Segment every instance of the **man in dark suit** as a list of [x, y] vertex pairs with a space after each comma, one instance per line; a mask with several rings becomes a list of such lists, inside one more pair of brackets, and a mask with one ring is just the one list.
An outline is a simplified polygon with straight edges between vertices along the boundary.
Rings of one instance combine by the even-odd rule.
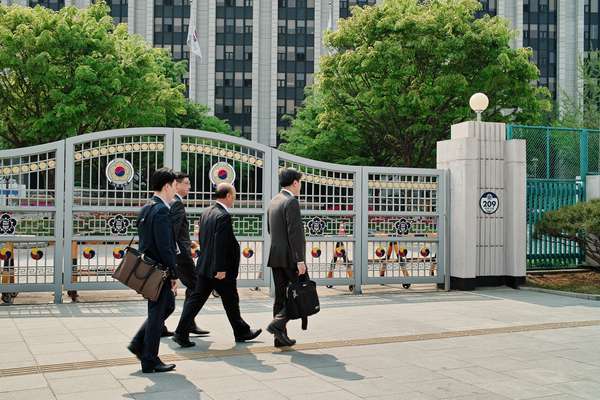
[[275, 287], [275, 298], [273, 310], [274, 319], [266, 329], [275, 336], [275, 347], [292, 346], [297, 342], [287, 336], [286, 324], [289, 320], [286, 314], [285, 305], [285, 294], [287, 286], [292, 282], [298, 279], [299, 275], [306, 273], [305, 254], [306, 249], [304, 230], [298, 198], [301, 191], [301, 186], [302, 173], [292, 168], [288, 168], [281, 171], [279, 177], [279, 182], [282, 189], [271, 201], [268, 211], [268, 228], [271, 238], [271, 242], [268, 261], [267, 265], [272, 269], [273, 279]]
[[[196, 284], [196, 276], [195, 265], [192, 256], [192, 243], [190, 239], [189, 224], [183, 200], [189, 193], [191, 186], [189, 175], [180, 172], [176, 174], [176, 191], [174, 199], [171, 205], [170, 213], [174, 230], [175, 239], [179, 250], [176, 259], [177, 274], [181, 282], [186, 286], [185, 299], [187, 302]], [[199, 328], [193, 320], [190, 332], [199, 335], [208, 335], [210, 332]], [[169, 332], [165, 325], [161, 336], [171, 336], [174, 334]]]
[[239, 299], [236, 283], [240, 260], [240, 247], [234, 233], [232, 219], [229, 211], [233, 206], [236, 196], [235, 188], [231, 184], [222, 183], [217, 186], [215, 193], [216, 203], [203, 212], [199, 224], [200, 233], [199, 238], [200, 254], [197, 261], [197, 281], [193, 292], [185, 303], [183, 311], [173, 339], [177, 343], [183, 347], [190, 347], [196, 345], [188, 339], [190, 330], [194, 319], [214, 289], [219, 293], [228, 318], [233, 330], [236, 343], [254, 340], [263, 330], [252, 330], [246, 322], [241, 317], [239, 306]]
[[143, 373], [162, 372], [170, 371], [175, 368], [175, 364], [164, 364], [158, 356], [161, 332], [164, 322], [173, 310], [175, 300], [174, 293], [177, 289], [176, 256], [176, 246], [169, 211], [170, 204], [175, 194], [175, 173], [167, 168], [162, 168], [154, 172], [150, 180], [150, 187], [154, 192], [151, 202], [143, 207], [138, 216], [139, 250], [148, 257], [158, 262], [167, 269], [168, 277], [157, 300], [148, 302], [148, 317], [139, 330], [127, 348], [140, 359]]

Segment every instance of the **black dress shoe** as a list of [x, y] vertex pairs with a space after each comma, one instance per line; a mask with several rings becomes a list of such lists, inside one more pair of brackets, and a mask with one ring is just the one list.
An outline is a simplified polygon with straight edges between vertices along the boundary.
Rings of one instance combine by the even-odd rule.
[[262, 329], [257, 329], [259, 330], [250, 330], [246, 335], [242, 336], [235, 337], [235, 341], [239, 343], [240, 343], [253, 340], [257, 337], [262, 333]]
[[172, 337], [174, 334], [174, 332], [170, 331], [169, 330], [165, 328], [161, 333], [161, 337]]
[[133, 343], [130, 343], [127, 347], [128, 350], [138, 358], [138, 360], [141, 360], [142, 350], [142, 349], [137, 346]]
[[210, 334], [210, 331], [207, 331], [200, 328], [196, 326], [190, 330], [190, 333], [198, 335], [206, 335]]
[[195, 346], [195, 343], [190, 341], [189, 338], [183, 338], [176, 334], [174, 334], [172, 338], [172, 340], [178, 344], [183, 348], [187, 348]]
[[295, 345], [296, 341], [288, 337], [286, 332], [275, 324], [271, 323], [267, 328], [267, 331], [275, 336], [275, 339], [281, 343], [281, 347], [287, 347]]
[[172, 370], [175, 369], [176, 365], [174, 364], [165, 364], [161, 362], [161, 363], [158, 364], [152, 367], [143, 367], [142, 370], [143, 373], [155, 373], [167, 372]]

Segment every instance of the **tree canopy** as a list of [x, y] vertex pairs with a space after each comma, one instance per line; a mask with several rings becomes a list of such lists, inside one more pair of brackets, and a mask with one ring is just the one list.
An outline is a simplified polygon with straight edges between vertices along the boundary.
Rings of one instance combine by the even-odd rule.
[[496, 17], [474, 18], [481, 5], [475, 0], [386, 0], [381, 5], [353, 9], [352, 17], [339, 22], [338, 30], [325, 34], [325, 43], [332, 53], [322, 56], [316, 82], [289, 129], [283, 133], [283, 149], [299, 155], [335, 162], [392, 166], [434, 166], [436, 142], [448, 138], [451, 124], [474, 118], [468, 104], [470, 96], [476, 92], [485, 92], [491, 101], [489, 107], [483, 114], [484, 120], [502, 122], [539, 123], [551, 109], [549, 90], [534, 84], [540, 75], [537, 67], [530, 60], [530, 49], [512, 49], [508, 44], [513, 35], [506, 20]]
[[186, 70], [186, 62], [174, 62], [165, 50], [152, 47], [139, 36], [129, 35], [125, 24], [114, 25], [107, 6], [102, 0], [83, 9], [68, 6], [57, 12], [41, 7], [0, 6], [0, 140], [2, 147], [19, 147], [54, 141], [83, 133], [117, 128], [155, 126], [182, 126], [204, 129], [204, 125], [231, 134], [231, 128], [222, 121], [206, 115], [206, 107], [187, 103], [184, 96], [185, 88], [180, 79]]

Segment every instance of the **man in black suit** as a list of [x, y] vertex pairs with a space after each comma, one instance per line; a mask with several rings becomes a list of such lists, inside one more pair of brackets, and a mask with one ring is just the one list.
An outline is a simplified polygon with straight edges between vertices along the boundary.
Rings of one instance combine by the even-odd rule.
[[[185, 301], [187, 302], [196, 284], [196, 276], [195, 265], [192, 256], [192, 243], [190, 239], [189, 224], [183, 200], [189, 193], [191, 186], [189, 175], [181, 172], [176, 173], [176, 191], [174, 199], [171, 205], [170, 213], [174, 230], [175, 239], [179, 250], [176, 259], [177, 264], [176, 266], [179, 279], [186, 286]], [[210, 332], [199, 328], [193, 320], [190, 332], [199, 335], [208, 335]], [[165, 325], [161, 336], [171, 336], [174, 334], [169, 332]]]
[[246, 322], [241, 317], [239, 306], [239, 299], [236, 283], [240, 260], [240, 247], [234, 233], [232, 219], [229, 211], [233, 206], [236, 196], [235, 188], [231, 184], [222, 183], [217, 186], [215, 193], [216, 203], [203, 212], [199, 224], [200, 233], [199, 238], [200, 254], [197, 261], [197, 281], [193, 292], [185, 303], [183, 311], [173, 339], [177, 343], [183, 347], [190, 347], [196, 345], [188, 339], [190, 330], [194, 319], [214, 289], [219, 293], [228, 318], [233, 330], [236, 343], [254, 340], [263, 330], [252, 330]]
[[138, 216], [139, 250], [148, 257], [158, 262], [167, 269], [168, 277], [157, 300], [148, 302], [148, 317], [139, 330], [127, 348], [140, 359], [143, 373], [162, 372], [170, 371], [175, 368], [175, 364], [164, 364], [158, 356], [161, 332], [164, 322], [173, 310], [175, 299], [174, 293], [177, 289], [176, 256], [176, 246], [169, 211], [170, 204], [175, 194], [175, 173], [167, 168], [162, 168], [154, 172], [150, 180], [150, 188], [154, 191], [154, 195], [149, 203], [143, 207]]
[[271, 238], [271, 242], [268, 261], [267, 265], [272, 269], [273, 279], [275, 287], [275, 298], [273, 310], [274, 319], [266, 329], [275, 336], [275, 347], [292, 346], [297, 342], [287, 336], [286, 324], [289, 320], [286, 314], [285, 305], [285, 294], [287, 286], [292, 282], [298, 279], [299, 275], [306, 273], [305, 254], [306, 248], [304, 230], [298, 198], [301, 191], [301, 184], [302, 174], [294, 168], [288, 168], [281, 171], [279, 177], [279, 182], [282, 189], [271, 201], [268, 211], [268, 228]]

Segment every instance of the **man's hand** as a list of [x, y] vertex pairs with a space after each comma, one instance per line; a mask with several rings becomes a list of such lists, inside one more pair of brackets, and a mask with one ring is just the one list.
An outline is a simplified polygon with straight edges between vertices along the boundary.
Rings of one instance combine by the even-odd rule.
[[171, 280], [171, 288], [175, 296], [177, 295], [177, 291], [178, 287], [177, 280]]
[[307, 269], [306, 264], [303, 262], [299, 262], [297, 265], [298, 271], [298, 275], [302, 275], [306, 273]]
[[215, 279], [221, 280], [225, 279], [226, 275], [226, 272], [217, 272], [216, 276], [215, 274]]

